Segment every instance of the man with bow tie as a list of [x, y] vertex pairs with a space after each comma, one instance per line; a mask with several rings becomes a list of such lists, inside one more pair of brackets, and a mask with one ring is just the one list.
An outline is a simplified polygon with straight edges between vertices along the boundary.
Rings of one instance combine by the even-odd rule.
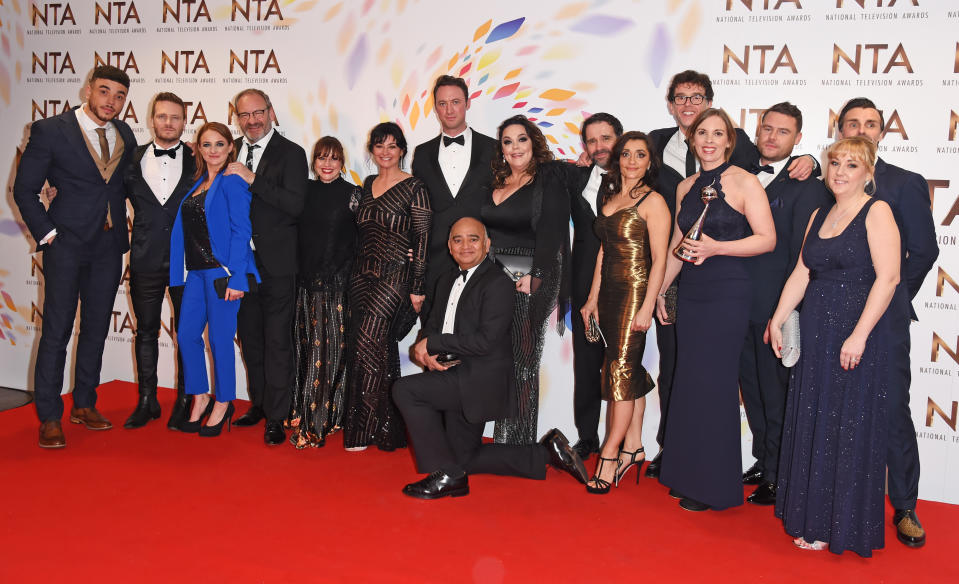
[[753, 297], [746, 339], [740, 362], [740, 382], [742, 399], [753, 438], [752, 454], [758, 461], [744, 474], [743, 483], [759, 485], [746, 501], [760, 505], [775, 505], [777, 471], [788, 381], [788, 369], [784, 367], [763, 339], [766, 325], [775, 310], [785, 282], [798, 260], [809, 219], [814, 210], [831, 202], [831, 196], [820, 180], [798, 180], [790, 175], [788, 168], [794, 159], [791, 151], [801, 140], [802, 112], [788, 101], [773, 105], [762, 114], [756, 138], [760, 159], [751, 169], [765, 189], [776, 228], [776, 245], [773, 251], [748, 259], [747, 266], [752, 282]]
[[[181, 140], [186, 120], [186, 109], [183, 100], [173, 93], [163, 92], [156, 95], [151, 106], [150, 118], [154, 140], [137, 148], [123, 181], [134, 212], [131, 240], [130, 267], [130, 295], [137, 325], [134, 345], [138, 384], [138, 401], [135, 409], [123, 426], [129, 429], [141, 428], [161, 414], [157, 398], [159, 341], [162, 309], [168, 288], [173, 307], [174, 327], [178, 325], [183, 286], [169, 287], [169, 257], [171, 230], [180, 204], [194, 182], [195, 162], [192, 150]], [[177, 396], [167, 427], [175, 431], [189, 412], [190, 398], [184, 392], [182, 365], [177, 351]]]

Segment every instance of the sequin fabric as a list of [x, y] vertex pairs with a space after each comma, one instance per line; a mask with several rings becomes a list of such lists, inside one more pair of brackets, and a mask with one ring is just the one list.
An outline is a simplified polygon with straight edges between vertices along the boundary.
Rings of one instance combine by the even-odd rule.
[[182, 205], [182, 223], [184, 235], [184, 243], [185, 265], [187, 270], [198, 270], [216, 268], [221, 265], [213, 255], [205, 211], [205, 201], [208, 191], [204, 190], [187, 198]]
[[791, 374], [782, 442], [776, 511], [790, 536], [828, 542], [830, 552], [839, 553], [847, 549], [867, 557], [884, 545], [884, 501], [887, 429], [886, 410], [889, 351], [892, 337], [886, 312], [869, 335], [859, 366], [847, 372], [840, 367], [840, 348], [856, 326], [875, 278], [867, 237], [865, 217], [874, 200], [870, 200], [839, 235], [825, 240], [818, 235], [828, 209], [820, 209], [808, 235], [802, 257], [811, 272], [800, 315], [801, 357]]

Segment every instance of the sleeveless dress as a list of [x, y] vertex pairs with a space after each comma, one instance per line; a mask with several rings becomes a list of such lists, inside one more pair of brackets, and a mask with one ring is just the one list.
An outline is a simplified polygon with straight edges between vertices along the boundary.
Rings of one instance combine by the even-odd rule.
[[603, 245], [603, 254], [598, 305], [600, 327], [607, 343], [604, 362], [601, 392], [605, 401], [630, 401], [646, 395], [654, 386], [653, 380], [642, 364], [646, 340], [646, 332], [630, 330], [633, 318], [641, 306], [646, 296], [650, 263], [650, 247], [646, 223], [639, 215], [637, 208], [649, 196], [648, 192], [636, 204], [606, 216], [600, 208], [594, 224], [595, 231]]
[[[751, 297], [751, 283], [744, 258], [720, 255], [708, 258], [700, 265], [684, 263], [679, 277], [676, 321], [677, 347], [676, 369], [667, 417], [660, 481], [684, 495], [718, 510], [741, 505], [743, 500], [738, 368], [747, 329]], [[685, 197], [677, 217], [678, 226], [685, 234], [702, 212], [701, 189], [711, 184], [719, 193], [719, 197], [711, 202], [704, 225], [704, 233], [716, 240], [727, 241], [741, 239], [750, 233], [746, 217], [731, 207], [725, 200], [720, 176], [730, 165], [726, 163], [717, 168], [702, 172]]]
[[839, 355], [843, 343], [856, 326], [875, 278], [864, 219], [874, 199], [868, 201], [844, 230], [833, 238], [818, 237], [829, 208], [821, 208], [807, 236], [802, 258], [811, 272], [800, 315], [801, 357], [791, 374], [784, 424], [775, 514], [783, 520], [785, 531], [792, 536], [828, 542], [830, 551], [838, 554], [847, 549], [866, 557], [884, 546], [884, 503], [887, 426], [886, 414], [891, 336], [888, 309], [869, 335], [859, 366], [849, 371], [841, 369]]

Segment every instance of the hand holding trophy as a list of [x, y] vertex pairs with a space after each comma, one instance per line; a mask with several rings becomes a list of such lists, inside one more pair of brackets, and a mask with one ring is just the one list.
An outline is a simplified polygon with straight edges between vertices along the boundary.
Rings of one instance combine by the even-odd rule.
[[[704, 207], [700, 215], [687, 232], [684, 238], [697, 241], [702, 238], [703, 225], [711, 202], [718, 198], [718, 192], [713, 186], [715, 178], [711, 183], [701, 189], [701, 199], [704, 203]], [[676, 257], [686, 262], [695, 263], [698, 258], [685, 248], [682, 241], [673, 251]]]

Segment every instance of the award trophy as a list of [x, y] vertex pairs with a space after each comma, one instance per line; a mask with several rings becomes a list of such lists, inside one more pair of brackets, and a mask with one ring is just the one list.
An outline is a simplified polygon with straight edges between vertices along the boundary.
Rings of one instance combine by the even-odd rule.
[[[715, 179], [711, 183], [701, 189], [701, 199], [704, 204], [704, 208], [698, 218], [687, 232], [685, 238], [692, 240], [701, 240], [703, 225], [710, 203], [718, 197], [718, 192], [713, 186]], [[693, 263], [698, 259], [685, 249], [682, 242], [673, 250], [674, 255], [683, 261]]]

